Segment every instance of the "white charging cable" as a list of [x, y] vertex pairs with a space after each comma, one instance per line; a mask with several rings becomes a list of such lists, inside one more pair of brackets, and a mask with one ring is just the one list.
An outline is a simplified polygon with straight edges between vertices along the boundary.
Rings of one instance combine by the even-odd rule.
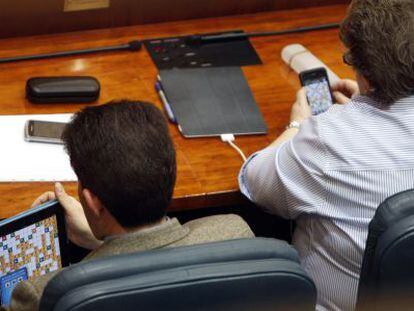
[[233, 134], [223, 134], [221, 135], [220, 136], [222, 141], [227, 143], [238, 152], [241, 157], [242, 157], [243, 161], [247, 161], [245, 160], [247, 159], [243, 152], [234, 142], [235, 138]]

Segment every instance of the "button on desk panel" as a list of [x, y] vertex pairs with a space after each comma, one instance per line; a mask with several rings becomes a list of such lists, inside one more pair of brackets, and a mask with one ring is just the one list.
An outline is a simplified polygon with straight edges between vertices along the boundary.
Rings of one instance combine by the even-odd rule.
[[[25, 98], [24, 88], [26, 79], [34, 76], [89, 75], [94, 76], [100, 81], [102, 90], [100, 100], [94, 104], [102, 104], [112, 99], [125, 98], [150, 101], [163, 109], [154, 88], [157, 71], [145, 49], [138, 52], [118, 52], [4, 64], [0, 64], [0, 114], [35, 114], [75, 112], [85, 105], [79, 104], [31, 104]], [[346, 10], [344, 5], [332, 6], [217, 18], [166, 23], [51, 35], [5, 39], [0, 41], [0, 57], [6, 57], [120, 44], [138, 39], [146, 39], [200, 33], [227, 31], [237, 29], [248, 31], [267, 31], [337, 22], [344, 17]], [[282, 48], [286, 45], [294, 43], [302, 43], [342, 78], [353, 78], [352, 69], [342, 64], [342, 54], [344, 50], [340, 42], [337, 29], [321, 31], [272, 37], [255, 38], [250, 40], [263, 61], [263, 65], [244, 67], [243, 70], [269, 129], [269, 135], [238, 137], [236, 142], [244, 152], [248, 155], [266, 146], [278, 136], [289, 122], [290, 108], [295, 98], [295, 93], [300, 86], [298, 76], [284, 64], [280, 56]], [[201, 208], [212, 206], [223, 206], [240, 203], [244, 200], [238, 190], [237, 177], [242, 162], [240, 157], [234, 150], [217, 138], [186, 139], [181, 136], [176, 126], [170, 123], [170, 130], [177, 150], [178, 176], [171, 211]], [[53, 189], [53, 183], [37, 182], [35, 183], [0, 183], [0, 218], [9, 217], [27, 208], [37, 196], [45, 191]], [[65, 183], [66, 188], [69, 193], [76, 196], [76, 183]]]

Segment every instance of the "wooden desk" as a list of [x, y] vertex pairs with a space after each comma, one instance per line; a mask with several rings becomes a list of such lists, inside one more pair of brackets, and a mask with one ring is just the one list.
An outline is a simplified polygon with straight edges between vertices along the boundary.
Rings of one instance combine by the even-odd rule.
[[[74, 112], [84, 106], [67, 104], [51, 105], [33, 105], [26, 100], [24, 94], [25, 82], [29, 77], [55, 75], [93, 75], [101, 81], [102, 91], [99, 103], [104, 103], [112, 99], [123, 98], [139, 99], [153, 102], [161, 109], [161, 104], [154, 90], [154, 83], [157, 71], [146, 51], [137, 52], [104, 53], [87, 56], [4, 64], [0, 64], [0, 114], [28, 114]], [[119, 28], [92, 31], [0, 40], [0, 57], [13, 56], [118, 44], [139, 39], [239, 29], [247, 31], [266, 31], [337, 22], [344, 17], [346, 10], [344, 5], [333, 6], [218, 18]], [[245, 67], [244, 71], [262, 113], [269, 128], [269, 135], [262, 136], [238, 137], [237, 144], [248, 155], [266, 146], [283, 131], [289, 119], [291, 105], [294, 100], [296, 91], [299, 87], [298, 77], [282, 61], [280, 55], [282, 49], [286, 44], [300, 43], [306, 46], [340, 76], [353, 78], [353, 71], [341, 63], [343, 48], [338, 38], [338, 29], [274, 37], [254, 38], [252, 42], [262, 59], [264, 65]], [[174, 125], [169, 126], [177, 149], [178, 177], [171, 210], [178, 210], [235, 204], [243, 200], [238, 190], [237, 177], [242, 161], [236, 152], [217, 138], [184, 139]], [[35, 198], [43, 192], [52, 189], [52, 183], [1, 183], [0, 188], [0, 218], [8, 217], [27, 208]], [[66, 188], [72, 195], [76, 195], [76, 183], [67, 183]]]

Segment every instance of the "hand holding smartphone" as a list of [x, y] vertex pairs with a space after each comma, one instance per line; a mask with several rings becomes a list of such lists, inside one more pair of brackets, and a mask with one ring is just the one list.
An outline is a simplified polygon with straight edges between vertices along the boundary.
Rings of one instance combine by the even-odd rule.
[[64, 144], [61, 138], [64, 129], [67, 123], [44, 121], [32, 120], [28, 120], [25, 125], [24, 136], [26, 141], [33, 142], [42, 142], [47, 143]]
[[301, 83], [306, 89], [308, 102], [311, 108], [312, 114], [316, 115], [326, 111], [333, 103], [333, 99], [327, 73], [325, 68], [321, 67], [319, 68], [313, 69], [301, 72], [299, 76]]

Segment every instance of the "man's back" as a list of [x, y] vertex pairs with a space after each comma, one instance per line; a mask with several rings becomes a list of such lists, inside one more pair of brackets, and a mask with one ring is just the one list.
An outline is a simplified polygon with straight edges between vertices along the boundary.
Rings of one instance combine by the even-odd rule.
[[[116, 236], [106, 239], [103, 245], [96, 250], [90, 253], [84, 260], [90, 260], [98, 258], [120, 254], [136, 252], [167, 247], [174, 247], [211, 242], [229, 239], [244, 238], [250, 238], [254, 236], [248, 225], [238, 216], [234, 215], [218, 215], [197, 219], [182, 225], [175, 219], [169, 219], [162, 224], [151, 228], [124, 235]], [[48, 282], [59, 271], [57, 271], [31, 281], [19, 284], [13, 292], [12, 302], [9, 311], [37, 310], [43, 290]]]
[[[298, 219], [298, 227], [313, 231], [308, 233], [315, 237], [312, 247], [317, 251], [308, 251], [308, 244], [299, 233], [295, 238], [295, 244], [305, 259], [304, 264], [308, 266], [308, 272], [315, 278], [320, 279], [320, 286], [324, 287], [323, 291], [342, 299], [339, 308], [354, 306], [355, 300], [347, 301], [347, 295], [340, 294], [352, 292], [352, 298], [357, 296], [357, 287], [369, 224], [379, 204], [388, 197], [400, 191], [414, 187], [414, 145], [410, 142], [414, 136], [414, 98], [394, 105], [387, 110], [381, 110], [372, 106], [374, 103], [367, 98], [361, 96], [359, 99], [320, 116], [318, 123], [320, 140], [326, 149], [324, 158], [314, 158], [315, 164], [323, 168], [323, 179], [318, 187], [324, 202], [314, 202], [316, 207], [315, 213], [318, 217]], [[322, 260], [323, 266], [319, 265]]]
[[[275, 213], [287, 218], [297, 219], [297, 227], [293, 241], [300, 254], [304, 267], [315, 281], [318, 289], [318, 310], [353, 310], [356, 301], [359, 274], [368, 230], [368, 225], [373, 216], [378, 205], [387, 197], [400, 191], [414, 187], [414, 145], [410, 142], [414, 136], [414, 96], [397, 103], [387, 109], [378, 109], [376, 103], [366, 97], [361, 96], [343, 106], [336, 105], [327, 112], [303, 122], [299, 133], [291, 140], [276, 148], [269, 148], [261, 152], [257, 159], [253, 158], [247, 168], [246, 177], [249, 194], [254, 201]], [[266, 172], [270, 166], [274, 167], [272, 174]]]

